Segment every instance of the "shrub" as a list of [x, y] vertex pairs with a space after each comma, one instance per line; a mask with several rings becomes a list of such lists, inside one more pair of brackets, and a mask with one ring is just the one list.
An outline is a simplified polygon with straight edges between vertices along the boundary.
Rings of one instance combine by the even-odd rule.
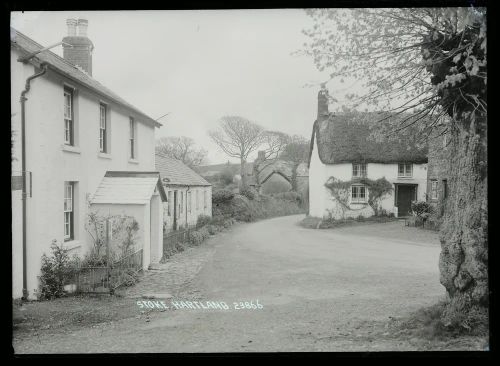
[[206, 226], [204, 225], [208, 225], [211, 221], [212, 220], [210, 216], [206, 215], [199, 215], [197, 219], [196, 228], [200, 228]]
[[365, 217], [364, 216], [360, 214], [360, 215], [357, 216], [356, 221], [362, 222], [365, 221]]
[[198, 230], [198, 232], [201, 236], [202, 237], [202, 241], [206, 239], [210, 236], [210, 234], [207, 228], [206, 227], [202, 227], [202, 228]]
[[212, 202], [215, 204], [225, 203], [232, 200], [234, 198], [235, 194], [232, 192], [228, 190], [223, 189], [221, 190], [215, 191], [212, 195]]
[[210, 235], [215, 235], [218, 231], [218, 227], [214, 225], [207, 225], [206, 227]]
[[425, 220], [426, 219], [433, 213], [433, 206], [429, 203], [425, 201], [412, 201], [411, 204], [411, 209], [413, 214]]
[[293, 191], [288, 191], [290, 192], [282, 192], [274, 194], [273, 197], [278, 198], [276, 199], [281, 199], [290, 201], [295, 202], [298, 204], [302, 204], [302, 195], [298, 193]]
[[242, 188], [240, 191], [240, 195], [242, 195], [249, 199], [250, 200], [254, 200], [258, 196], [258, 192], [254, 189], [250, 187], [245, 187], [247, 188]]
[[51, 246], [52, 253], [50, 257], [43, 253], [42, 260], [40, 283], [40, 300], [56, 298], [63, 296], [65, 294], [64, 287], [73, 278], [78, 268], [78, 261], [76, 258], [70, 259], [68, 254], [68, 250], [58, 245], [56, 240], [53, 240]]
[[203, 237], [201, 233], [197, 231], [194, 230], [189, 232], [189, 237], [188, 239], [191, 244], [195, 245], [199, 245], [203, 241]]

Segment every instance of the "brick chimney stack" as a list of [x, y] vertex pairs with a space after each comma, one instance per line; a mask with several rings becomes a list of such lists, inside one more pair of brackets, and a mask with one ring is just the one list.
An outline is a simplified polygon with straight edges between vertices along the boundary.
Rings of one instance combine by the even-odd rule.
[[328, 116], [329, 114], [328, 106], [329, 102], [329, 98], [327, 89], [321, 89], [318, 94], [318, 112], [317, 119], [319, 120], [324, 118]]
[[[68, 27], [68, 35], [63, 38], [63, 58], [76, 66], [80, 67], [84, 70], [91, 76], [92, 74], [92, 54], [94, 46], [90, 39], [87, 37], [88, 21], [87, 19], [67, 19], [66, 23]], [[72, 46], [72, 47], [64, 44], [64, 42]], [[76, 33], [78, 28], [78, 34]]]

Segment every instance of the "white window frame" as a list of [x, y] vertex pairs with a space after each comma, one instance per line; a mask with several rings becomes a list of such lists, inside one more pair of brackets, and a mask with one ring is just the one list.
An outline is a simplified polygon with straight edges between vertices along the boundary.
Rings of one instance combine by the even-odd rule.
[[[368, 189], [366, 186], [362, 185], [352, 185], [351, 188], [351, 203], [367, 203], [368, 201]], [[361, 192], [363, 187], [364, 197], [362, 197]]]
[[108, 125], [107, 120], [107, 105], [103, 103], [99, 103], [100, 107], [99, 108], [99, 115], [100, 125], [99, 132], [100, 130], [99, 139], [99, 148], [101, 153], [106, 153], [108, 152], [107, 129]]
[[353, 163], [352, 166], [352, 176], [355, 177], [366, 177], [367, 175], [367, 164], [363, 163]]
[[64, 90], [64, 143], [67, 145], [74, 146], [74, 91], [65, 85]]
[[438, 198], [438, 181], [436, 180], [431, 180], [431, 189], [430, 196], [431, 200], [437, 200]]
[[130, 116], [129, 123], [129, 155], [130, 159], [136, 159], [137, 155], [136, 150], [136, 122], [134, 118]]
[[64, 205], [63, 209], [64, 213], [64, 240], [66, 241], [74, 239], [74, 182], [64, 182]]
[[409, 178], [413, 177], [413, 164], [411, 163], [399, 163], [398, 166], [398, 177], [401, 178]]

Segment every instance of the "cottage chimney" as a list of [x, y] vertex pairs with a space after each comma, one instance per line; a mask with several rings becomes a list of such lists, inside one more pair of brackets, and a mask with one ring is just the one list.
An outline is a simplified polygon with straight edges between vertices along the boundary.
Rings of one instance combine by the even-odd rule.
[[[94, 46], [90, 39], [87, 37], [88, 21], [87, 19], [67, 19], [66, 23], [68, 27], [68, 35], [63, 38], [63, 55], [64, 59], [76, 66], [80, 67], [91, 76], [92, 74], [92, 54]], [[77, 32], [77, 27], [78, 29], [78, 35]]]
[[329, 115], [328, 104], [329, 99], [328, 95], [328, 91], [325, 89], [321, 89], [318, 94], [318, 113], [317, 118], [318, 120], [323, 118]]

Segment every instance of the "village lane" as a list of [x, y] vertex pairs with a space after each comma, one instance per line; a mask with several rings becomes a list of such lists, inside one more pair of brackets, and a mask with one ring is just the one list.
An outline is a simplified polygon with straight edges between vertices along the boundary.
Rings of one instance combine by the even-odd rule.
[[[191, 252], [203, 251], [203, 258], [185, 288], [156, 288], [155, 291], [170, 291], [173, 297], [165, 301], [170, 308], [164, 311], [152, 311], [146, 320], [142, 316], [118, 321], [98, 327], [78, 330], [70, 335], [56, 334], [38, 341], [18, 340], [14, 345], [16, 352], [72, 352], [85, 353], [112, 352], [187, 352], [358, 351], [405, 350], [415, 349], [411, 339], [395, 338], [380, 331], [391, 318], [403, 317], [422, 307], [434, 304], [444, 297], [444, 289], [439, 282], [438, 260], [440, 248], [437, 233], [415, 228], [404, 227], [400, 221], [378, 224], [370, 224], [326, 230], [305, 229], [297, 225], [304, 215], [296, 215], [237, 225], [227, 232], [214, 237]], [[230, 309], [172, 309], [171, 301], [187, 301], [224, 301]], [[262, 305], [263, 309], [234, 309], [234, 303], [253, 301]], [[136, 299], [130, 298], [131, 303], [135, 306]]]

